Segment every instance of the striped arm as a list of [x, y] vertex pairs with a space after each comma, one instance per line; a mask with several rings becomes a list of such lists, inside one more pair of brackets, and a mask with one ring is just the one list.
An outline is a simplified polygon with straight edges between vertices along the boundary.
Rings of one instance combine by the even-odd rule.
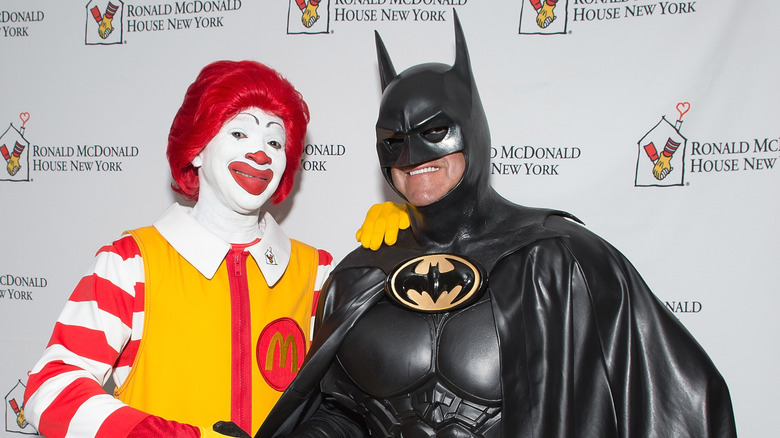
[[25, 417], [42, 434], [50, 438], [73, 437], [125, 436], [146, 414], [126, 406], [102, 389], [113, 370], [116, 385], [121, 385], [128, 374], [137, 349], [143, 324], [143, 297], [144, 269], [138, 248], [132, 237], [126, 236], [99, 251], [89, 272], [78, 284], [57, 321], [50, 341], [42, 357], [30, 373], [25, 394]]
[[315, 289], [313, 294], [312, 311], [310, 322], [310, 342], [313, 340], [316, 315], [318, 302], [320, 297], [323, 285], [333, 269], [333, 258], [331, 254], [324, 250], [320, 249], [318, 251], [318, 264]]

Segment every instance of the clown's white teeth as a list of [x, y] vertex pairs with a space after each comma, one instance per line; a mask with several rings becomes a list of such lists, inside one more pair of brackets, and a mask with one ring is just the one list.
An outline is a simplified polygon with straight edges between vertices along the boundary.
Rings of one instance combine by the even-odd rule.
[[439, 169], [435, 167], [427, 167], [409, 172], [409, 175], [412, 176], [419, 174], [437, 171]]
[[234, 170], [234, 172], [242, 176], [247, 177], [253, 177], [253, 176], [246, 173], [238, 170]]
[[238, 170], [234, 170], [232, 171], [244, 177], [259, 179], [266, 179], [259, 176], [251, 175]]

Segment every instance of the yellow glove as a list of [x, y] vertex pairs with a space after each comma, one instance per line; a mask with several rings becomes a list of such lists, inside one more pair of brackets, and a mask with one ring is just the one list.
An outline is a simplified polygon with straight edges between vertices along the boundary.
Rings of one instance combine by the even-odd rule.
[[553, 11], [555, 7], [548, 5], [546, 1], [542, 0], [543, 2], [542, 7], [539, 9], [536, 21], [539, 27], [543, 29], [549, 26], [556, 18]]
[[28, 423], [25, 418], [24, 413], [24, 409], [22, 408], [17, 416], [17, 424], [20, 428], [24, 429], [28, 424]]
[[302, 21], [303, 25], [307, 28], [311, 28], [314, 24], [319, 18], [317, 11], [318, 6], [312, 5], [310, 1], [303, 12]]
[[12, 155], [8, 161], [7, 168], [8, 173], [12, 176], [14, 176], [22, 166], [18, 163], [20, 158], [19, 156]]
[[112, 18], [103, 17], [102, 21], [100, 22], [98, 32], [101, 38], [106, 39], [110, 34], [113, 30], [112, 22]]
[[385, 203], [373, 205], [369, 210], [361, 227], [356, 234], [356, 238], [364, 248], [369, 248], [373, 250], [379, 249], [383, 241], [388, 245], [394, 245], [397, 240], [398, 230], [407, 229], [410, 225], [409, 217], [404, 205], [391, 202], [385, 202]]
[[661, 154], [661, 155], [655, 164], [652, 171], [654, 176], [657, 180], [663, 180], [668, 174], [672, 169], [670, 164], [671, 156], [666, 156], [665, 154]]

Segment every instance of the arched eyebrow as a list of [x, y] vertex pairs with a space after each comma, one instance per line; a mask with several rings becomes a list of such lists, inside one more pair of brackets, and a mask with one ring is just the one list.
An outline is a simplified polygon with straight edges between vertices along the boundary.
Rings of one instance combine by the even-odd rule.
[[[259, 119], [254, 115], [250, 113], [246, 112], [242, 112], [238, 114], [241, 115], [247, 115], [253, 118], [258, 126], [259, 125], [260, 125]], [[271, 120], [266, 125], [266, 127], [270, 127], [274, 124], [278, 126], [283, 129], [285, 129], [283, 125], [281, 123]]]
[[241, 115], [247, 115], [251, 117], [255, 120], [256, 124], [259, 125], [259, 120], [257, 117], [250, 113], [246, 112], [242, 112], [238, 114]]

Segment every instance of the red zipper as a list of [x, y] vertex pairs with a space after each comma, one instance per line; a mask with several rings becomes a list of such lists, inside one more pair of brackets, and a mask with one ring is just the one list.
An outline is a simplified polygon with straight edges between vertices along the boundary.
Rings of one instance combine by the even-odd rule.
[[231, 383], [231, 420], [246, 431], [252, 431], [252, 372], [251, 368], [252, 360], [251, 335], [251, 313], [246, 265], [248, 253], [243, 250], [244, 245], [230, 250], [226, 261], [229, 261], [228, 274], [230, 287], [231, 309], [232, 364]]

